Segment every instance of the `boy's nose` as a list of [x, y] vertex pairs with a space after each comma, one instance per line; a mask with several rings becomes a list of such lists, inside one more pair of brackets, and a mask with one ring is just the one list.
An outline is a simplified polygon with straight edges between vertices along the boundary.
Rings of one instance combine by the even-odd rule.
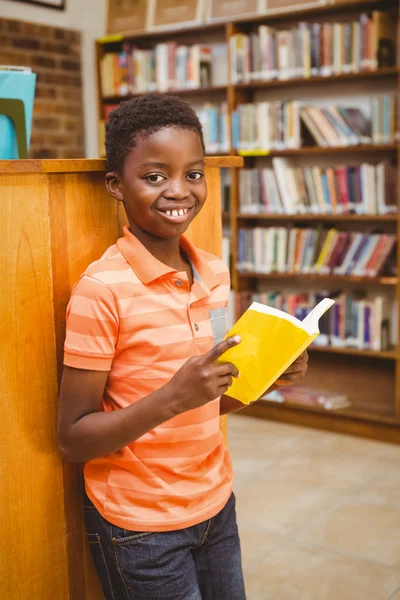
[[164, 193], [164, 198], [171, 199], [182, 200], [188, 197], [189, 193], [187, 185], [183, 182], [170, 182], [168, 189]]

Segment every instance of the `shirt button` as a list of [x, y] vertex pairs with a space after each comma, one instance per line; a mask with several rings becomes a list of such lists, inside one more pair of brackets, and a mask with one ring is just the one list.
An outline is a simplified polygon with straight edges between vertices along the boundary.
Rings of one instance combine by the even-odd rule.
[[199, 326], [196, 322], [194, 325], [195, 330], [198, 331], [199, 331]]
[[177, 280], [176, 282], [176, 286], [181, 287], [183, 284], [182, 280]]

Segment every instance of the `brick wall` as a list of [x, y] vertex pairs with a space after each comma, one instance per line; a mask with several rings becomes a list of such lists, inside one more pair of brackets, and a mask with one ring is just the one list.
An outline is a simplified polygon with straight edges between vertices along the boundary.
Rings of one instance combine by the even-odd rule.
[[30, 66], [37, 76], [30, 154], [34, 158], [79, 158], [85, 155], [84, 149], [81, 62], [81, 35], [79, 31], [57, 28], [14, 20], [0, 19], [0, 64]]

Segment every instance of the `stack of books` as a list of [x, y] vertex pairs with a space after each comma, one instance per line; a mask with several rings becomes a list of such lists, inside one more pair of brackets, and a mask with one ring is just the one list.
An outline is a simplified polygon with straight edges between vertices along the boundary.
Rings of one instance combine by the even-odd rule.
[[[307, 78], [314, 76], [328, 76], [375, 70], [381, 67], [394, 66], [395, 58], [396, 23], [387, 12], [374, 11], [370, 14], [362, 14], [359, 20], [350, 22], [299, 23], [297, 27], [287, 30], [278, 30], [265, 25], [259, 26], [258, 30], [248, 35], [239, 33], [232, 36], [229, 43], [231, 59], [231, 80], [233, 84], [250, 82], [260, 80]], [[381, 39], [389, 46], [389, 60], [379, 61], [379, 50]]]
[[337, 231], [334, 227], [328, 230], [321, 227], [314, 229], [277, 227], [246, 229], [239, 229], [238, 267], [239, 271], [247, 271], [268, 274], [278, 273], [327, 275], [332, 274], [343, 276], [376, 277], [384, 272], [389, 275], [394, 273], [394, 249], [397, 235], [366, 232]]
[[324, 148], [333, 147], [346, 147], [365, 144], [389, 144], [397, 141], [397, 97], [393, 95], [384, 95], [371, 98], [365, 112], [357, 107], [337, 106], [329, 105], [323, 108], [303, 105], [298, 101], [276, 102], [263, 102], [247, 104], [239, 104], [232, 116], [233, 140], [234, 147], [239, 151], [267, 152], [301, 148], [305, 139], [307, 145], [316, 145]]
[[336, 302], [330, 311], [322, 316], [319, 323], [320, 335], [315, 341], [313, 345], [346, 348], [354, 348], [362, 350], [385, 351], [396, 345], [397, 335], [393, 330], [392, 323], [396, 323], [397, 304], [394, 300], [380, 296], [367, 297], [363, 292], [347, 293], [337, 290], [328, 292], [304, 293], [292, 293], [275, 291], [241, 292], [236, 295], [237, 309], [239, 315], [244, 313], [253, 301], [258, 302], [288, 313], [302, 321], [316, 304], [327, 297], [335, 298]]
[[262, 399], [264, 401], [282, 403], [287, 403], [320, 408], [326, 410], [337, 410], [351, 407], [352, 405], [346, 393], [337, 393], [319, 389], [294, 385], [296, 386], [283, 386], [276, 390], [265, 395]]
[[225, 44], [208, 45], [196, 44], [189, 46], [180, 45], [175, 42], [159, 43], [152, 49], [140, 49], [127, 43], [121, 52], [105, 53], [100, 62], [101, 82], [101, 93], [103, 98], [153, 92], [164, 92], [176, 90], [207, 88], [213, 86], [227, 84], [227, 52]]
[[376, 165], [365, 163], [357, 166], [317, 167], [300, 167], [284, 158], [272, 158], [272, 167], [260, 169], [241, 169], [240, 174], [240, 213], [245, 214], [321, 214], [325, 215], [330, 214], [384, 215], [397, 213], [397, 180], [394, 166], [388, 158]]
[[225, 102], [220, 105], [215, 105], [207, 103], [200, 108], [196, 110], [198, 116], [203, 128], [203, 135], [207, 154], [220, 153], [229, 153], [231, 144], [229, 123], [228, 106]]

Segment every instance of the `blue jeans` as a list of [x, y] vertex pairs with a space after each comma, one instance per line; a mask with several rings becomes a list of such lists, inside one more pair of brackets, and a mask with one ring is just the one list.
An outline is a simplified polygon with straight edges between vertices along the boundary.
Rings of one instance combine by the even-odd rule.
[[225, 506], [216, 516], [205, 522], [182, 530], [157, 533], [151, 532], [146, 533], [129, 531], [112, 525], [101, 516], [89, 499], [85, 499], [85, 516], [88, 540], [105, 596], [109, 600], [246, 600], [241, 560], [240, 544], [235, 509], [235, 498], [233, 493]]

